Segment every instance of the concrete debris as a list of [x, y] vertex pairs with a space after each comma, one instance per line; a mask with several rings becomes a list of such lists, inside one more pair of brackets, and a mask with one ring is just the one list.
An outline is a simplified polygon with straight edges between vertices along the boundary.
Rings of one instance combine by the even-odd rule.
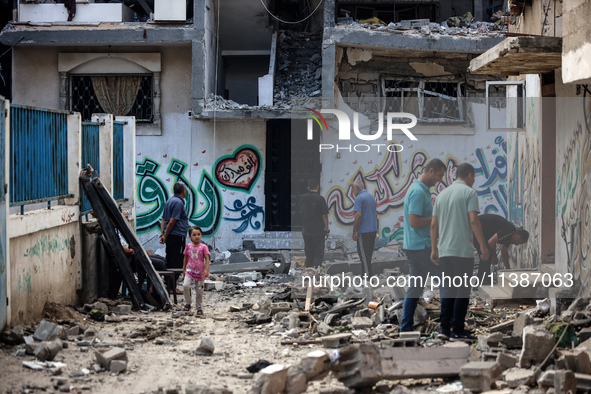
[[501, 374], [499, 363], [489, 361], [489, 362], [480, 361], [478, 362], [471, 362], [462, 366], [460, 369], [460, 376], [463, 388], [474, 391], [479, 392], [491, 390], [494, 383]]
[[122, 360], [126, 362], [128, 361], [126, 350], [118, 347], [115, 347], [105, 351], [101, 352], [95, 349], [95, 356], [98, 363], [103, 369], [110, 369], [110, 365], [113, 360]]
[[526, 326], [523, 331], [523, 345], [519, 360], [519, 366], [522, 368], [526, 368], [533, 364], [541, 363], [551, 352], [555, 344], [554, 336], [543, 326]]
[[504, 380], [510, 388], [516, 388], [521, 385], [524, 384], [534, 377], [535, 371], [531, 369], [526, 369], [514, 367], [503, 372], [502, 375]]
[[275, 394], [284, 392], [286, 385], [288, 369], [286, 366], [278, 364], [273, 364], [262, 369], [255, 377], [255, 381], [251, 391], [251, 393], [262, 394]]
[[496, 23], [478, 21], [474, 21], [470, 13], [468, 13], [460, 17], [452, 17], [441, 24], [429, 21], [428, 19], [404, 20], [398, 23], [389, 23], [388, 25], [379, 23], [362, 23], [363, 21], [356, 22], [351, 19], [339, 18], [337, 27], [348, 29], [362, 29], [397, 34], [413, 34], [425, 36], [436, 35], [495, 37], [504, 35], [507, 30], [506, 26]]
[[207, 338], [202, 338], [196, 352], [197, 355], [204, 355], [208, 356], [213, 354], [215, 349], [215, 347], [211, 339]]
[[49, 322], [45, 320], [42, 320], [32, 336], [37, 341], [50, 341], [58, 338], [65, 339], [63, 327], [54, 323]]
[[41, 361], [53, 361], [55, 357], [63, 348], [63, 344], [60, 339], [56, 339], [52, 341], [44, 341], [39, 344], [34, 350], [34, 354], [37, 359]]
[[118, 315], [127, 315], [131, 314], [132, 310], [132, 306], [128, 304], [120, 304], [113, 308], [112, 307], [112, 312]]

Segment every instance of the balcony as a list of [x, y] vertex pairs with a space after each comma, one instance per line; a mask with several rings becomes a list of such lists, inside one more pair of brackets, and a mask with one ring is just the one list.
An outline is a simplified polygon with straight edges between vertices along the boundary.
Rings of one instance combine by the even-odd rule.
[[[71, 23], [113, 23], [143, 21], [166, 22], [185, 22], [187, 18], [187, 0], [159, 0], [137, 1], [133, 0], [107, 3], [95, 3], [95, 0], [77, 0], [74, 17], [69, 19]], [[17, 22], [26, 23], [57, 23], [68, 22], [69, 16], [69, 11], [63, 3], [40, 3], [36, 0], [22, 0], [18, 5], [18, 13]]]

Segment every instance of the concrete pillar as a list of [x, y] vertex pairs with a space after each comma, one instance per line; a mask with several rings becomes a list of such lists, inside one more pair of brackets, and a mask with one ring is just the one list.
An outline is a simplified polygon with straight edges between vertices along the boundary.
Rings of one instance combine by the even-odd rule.
[[82, 129], [81, 120], [82, 118], [80, 113], [75, 113], [67, 116], [67, 124], [68, 132], [67, 136], [68, 150], [68, 193], [74, 196], [71, 198], [66, 198], [65, 201], [66, 205], [76, 205], [80, 197], [80, 187], [78, 178], [81, 169], [80, 164], [82, 161]]
[[92, 121], [101, 123], [99, 130], [99, 145], [100, 169], [99, 171], [101, 180], [106, 190], [112, 195], [113, 191], [113, 165], [112, 161], [113, 155], [113, 114], [92, 114]]

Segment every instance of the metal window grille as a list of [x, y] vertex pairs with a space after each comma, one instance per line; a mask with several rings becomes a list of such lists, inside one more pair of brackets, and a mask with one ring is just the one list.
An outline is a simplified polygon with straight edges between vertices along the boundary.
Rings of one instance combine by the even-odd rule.
[[113, 179], [114, 183], [113, 188], [113, 198], [116, 200], [120, 200], [124, 199], [124, 166], [123, 143], [124, 141], [123, 136], [124, 122], [119, 122], [115, 121], [113, 127]]
[[412, 113], [416, 116], [419, 121], [428, 122], [462, 122], [466, 120], [465, 115], [465, 88], [463, 83], [454, 81], [444, 80], [425, 80], [403, 79], [399, 80], [391, 79], [384, 79], [382, 82], [382, 89], [384, 97], [386, 97], [386, 106], [388, 111], [396, 111]]
[[[101, 106], [97, 98], [92, 84], [91, 75], [70, 75], [70, 110], [82, 113], [82, 121], [90, 121], [93, 113], [107, 113]], [[142, 79], [135, 102], [130, 112], [127, 116], [135, 116], [138, 123], [153, 123], [154, 114], [153, 101], [153, 79], [152, 75], [142, 75]]]
[[68, 192], [68, 175], [67, 112], [35, 108], [11, 104], [10, 109], [10, 182], [11, 206], [23, 206], [27, 204], [51, 201], [70, 196]]
[[[84, 169], [89, 164], [95, 169], [100, 177], [100, 153], [99, 136], [100, 124], [96, 122], [82, 122], [82, 162]], [[81, 209], [82, 213], [86, 213], [92, 210], [92, 207], [81, 186]]]

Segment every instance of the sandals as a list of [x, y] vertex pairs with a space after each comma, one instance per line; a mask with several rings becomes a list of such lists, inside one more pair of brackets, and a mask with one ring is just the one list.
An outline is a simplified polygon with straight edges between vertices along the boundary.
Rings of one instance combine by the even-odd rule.
[[189, 304], [185, 304], [184, 309], [183, 307], [183, 311], [190, 311], [191, 307], [191, 305]]
[[197, 316], [204, 316], [203, 311], [200, 309], [198, 309], [195, 314]]

